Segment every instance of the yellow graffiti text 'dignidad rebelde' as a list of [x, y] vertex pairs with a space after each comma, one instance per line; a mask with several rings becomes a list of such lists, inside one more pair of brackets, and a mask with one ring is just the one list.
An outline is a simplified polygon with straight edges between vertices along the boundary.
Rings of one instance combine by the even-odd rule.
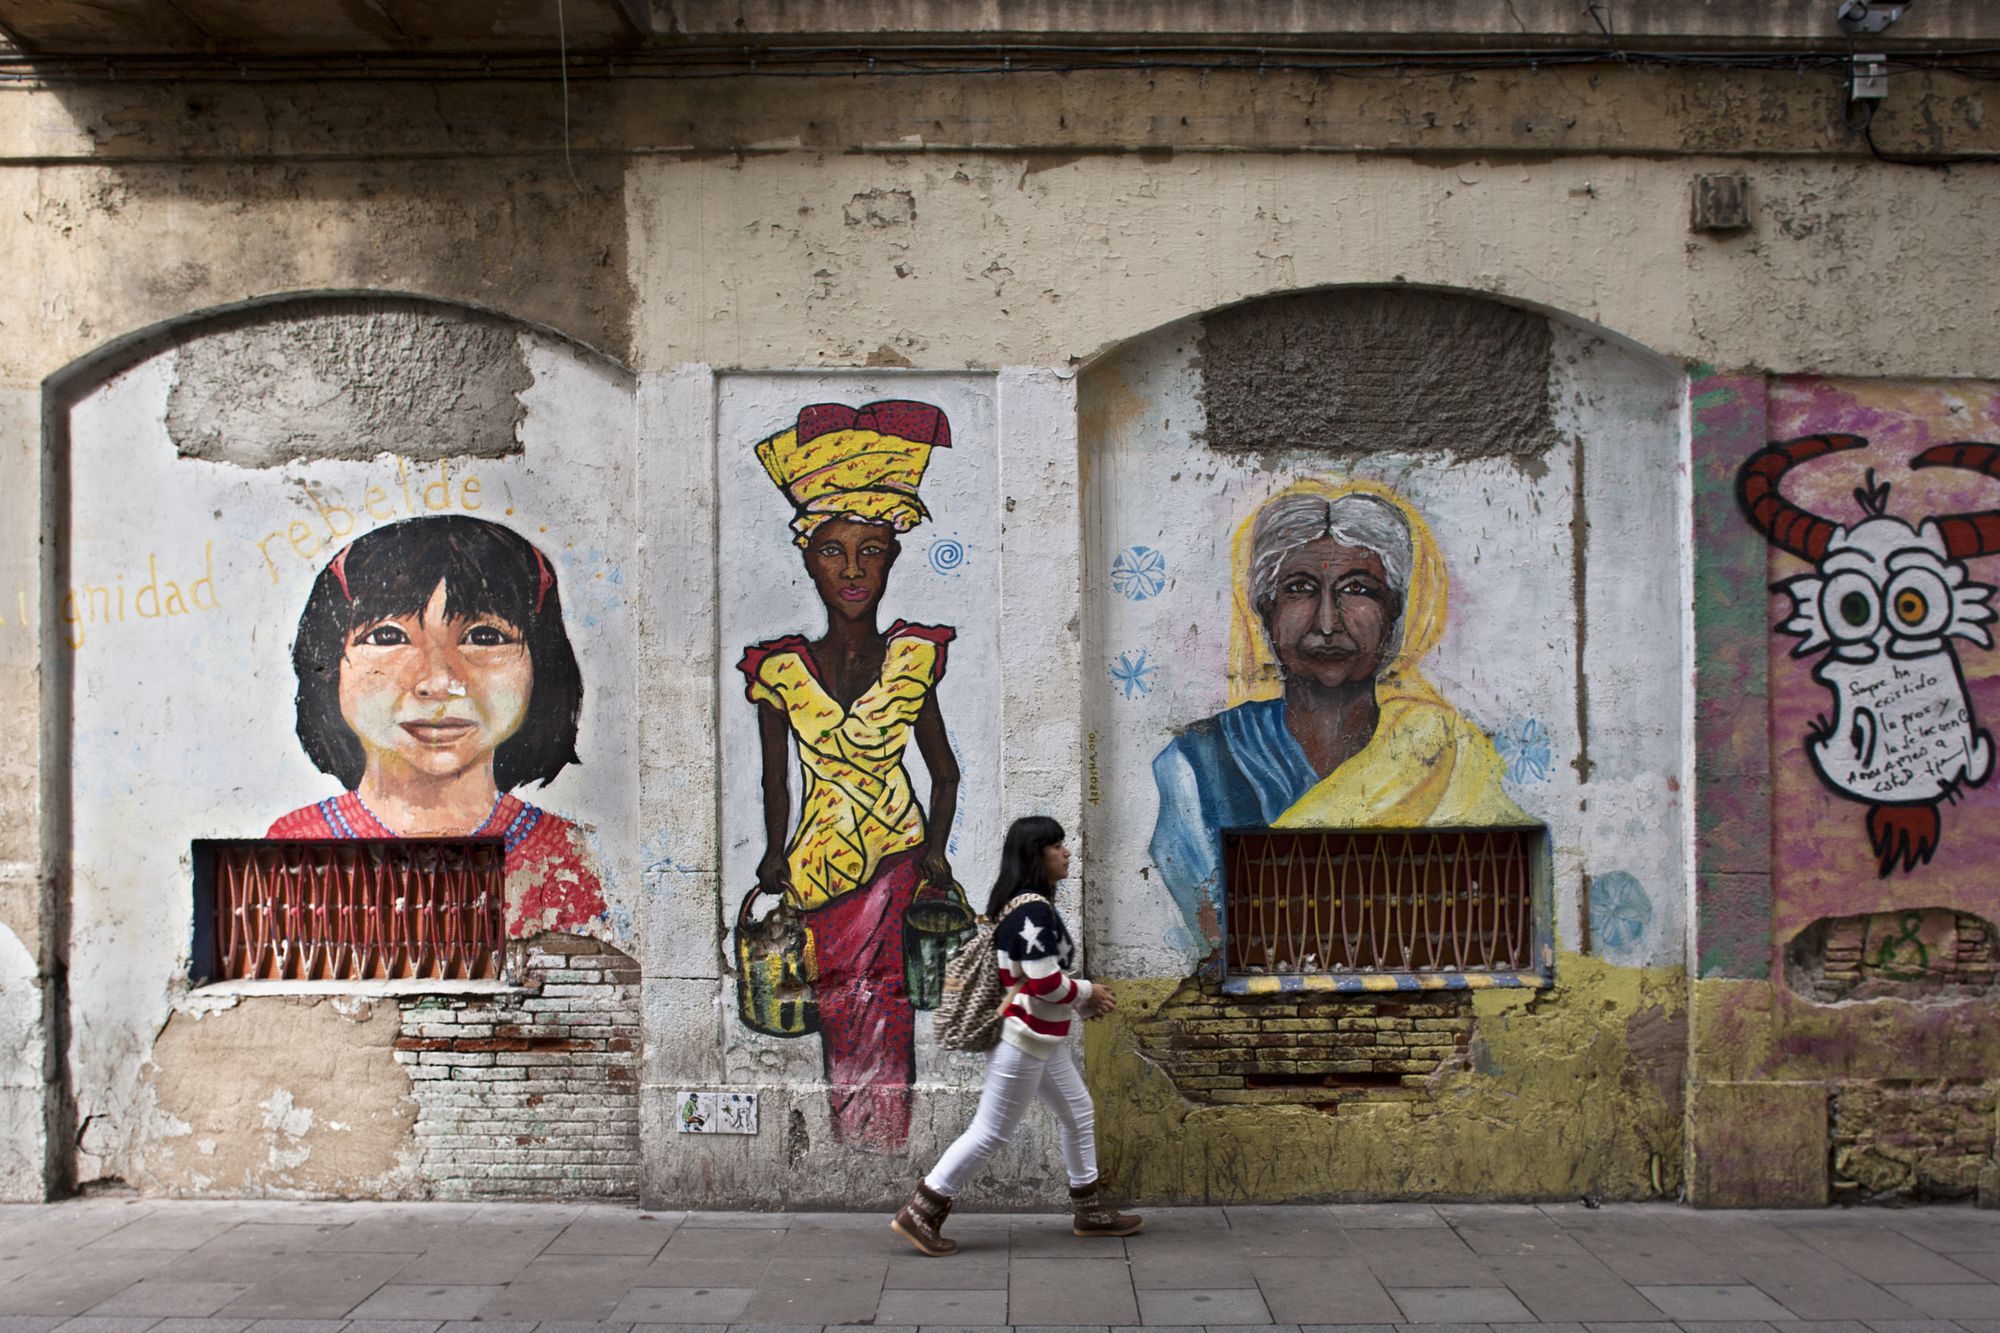
[[314, 569], [332, 552], [363, 528], [428, 513], [475, 512], [482, 508], [481, 484], [477, 476], [452, 474], [450, 460], [439, 460], [436, 473], [413, 474], [405, 459], [397, 459], [394, 485], [369, 482], [358, 495], [344, 494], [328, 486], [300, 483], [314, 516], [313, 520], [295, 519], [259, 539], [256, 545], [274, 584], [280, 582], [280, 562], [287, 553]]
[[148, 553], [143, 577], [119, 573], [108, 583], [82, 583], [65, 591], [59, 607], [64, 641], [73, 649], [80, 649], [87, 640], [89, 627], [120, 624], [132, 620], [157, 620], [217, 611], [221, 608], [214, 577], [213, 542], [205, 542], [200, 572], [188, 579], [185, 571], [162, 570], [158, 553]]
[[[406, 460], [396, 459], [394, 478], [366, 484], [358, 493], [300, 481], [295, 503], [304, 503], [310, 518], [295, 518], [251, 542], [273, 584], [280, 582], [283, 567], [317, 571], [328, 556], [360, 531], [405, 518], [435, 513], [480, 511], [482, 484], [476, 476], [454, 472], [450, 459], [416, 472]], [[192, 571], [153, 551], [145, 555], [145, 569], [82, 581], [64, 593], [58, 606], [63, 640], [73, 649], [81, 649], [95, 628], [215, 612], [223, 605], [216, 578], [214, 542], [204, 542], [199, 571]], [[28, 621], [24, 595], [15, 624], [25, 627]], [[225, 565], [224, 582], [231, 576]]]

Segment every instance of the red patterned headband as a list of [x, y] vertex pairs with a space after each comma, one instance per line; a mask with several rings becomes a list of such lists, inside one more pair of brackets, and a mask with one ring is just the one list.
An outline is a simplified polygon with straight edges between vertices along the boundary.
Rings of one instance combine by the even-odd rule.
[[[541, 613], [547, 594], [555, 583], [555, 576], [540, 551], [531, 545], [538, 570], [538, 587], [534, 610], [537, 615]], [[352, 542], [338, 552], [329, 565], [329, 571], [337, 582], [345, 600], [351, 604], [354, 599], [348, 583], [344, 562], [352, 548]]]

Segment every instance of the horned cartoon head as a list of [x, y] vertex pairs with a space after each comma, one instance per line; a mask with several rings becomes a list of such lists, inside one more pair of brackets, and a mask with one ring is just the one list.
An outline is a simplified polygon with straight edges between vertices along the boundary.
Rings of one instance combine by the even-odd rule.
[[[1939, 838], [1938, 804], [1986, 781], [1994, 766], [1990, 737], [1977, 726], [1951, 638], [1991, 648], [1991, 586], [1971, 581], [1964, 560], [2000, 553], [2000, 510], [1928, 518], [1914, 525], [1887, 512], [1891, 489], [1871, 472], [1854, 494], [1864, 517], [1850, 527], [1807, 511], [1784, 497], [1779, 484], [1789, 469], [1824, 455], [1867, 447], [1865, 437], [1829, 433], [1772, 444], [1752, 456], [1738, 473], [1738, 499], [1747, 518], [1774, 546], [1815, 564], [1813, 571], [1775, 584], [1792, 599], [1792, 611], [1779, 629], [1798, 638], [1794, 658], [1827, 650], [1812, 676], [1835, 694], [1836, 717], [1819, 721], [1809, 736], [1808, 752], [1820, 776], [1840, 795], [1869, 804], [1869, 831], [1885, 876], [1899, 859], [1907, 872], [1930, 858]], [[1911, 462], [1912, 469], [1950, 467], [2000, 477], [2000, 445], [1962, 442], [1928, 448]]]

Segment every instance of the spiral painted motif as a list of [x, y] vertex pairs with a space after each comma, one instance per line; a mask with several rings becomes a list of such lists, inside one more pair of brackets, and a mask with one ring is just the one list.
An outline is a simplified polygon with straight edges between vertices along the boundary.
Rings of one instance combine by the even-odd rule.
[[956, 576], [967, 561], [967, 552], [962, 542], [954, 536], [939, 538], [931, 543], [927, 552], [927, 561], [933, 572], [945, 576]]

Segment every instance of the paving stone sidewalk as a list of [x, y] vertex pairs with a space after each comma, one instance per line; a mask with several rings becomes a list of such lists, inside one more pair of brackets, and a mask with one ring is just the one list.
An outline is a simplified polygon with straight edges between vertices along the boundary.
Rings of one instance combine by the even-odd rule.
[[653, 1333], [872, 1325], [878, 1330], [1283, 1330], [1290, 1333], [1424, 1324], [1428, 1333], [1536, 1327], [1575, 1333], [2000, 1333], [2000, 1213], [1958, 1209], [1718, 1213], [1661, 1205], [1383, 1205], [1151, 1209], [1147, 1231], [1126, 1240], [1079, 1241], [1057, 1215], [960, 1214], [948, 1227], [964, 1250], [940, 1261], [916, 1255], [874, 1214], [681, 1213], [612, 1205], [161, 1201], [102, 1197], [47, 1205], [0, 1206], [0, 1333]]

